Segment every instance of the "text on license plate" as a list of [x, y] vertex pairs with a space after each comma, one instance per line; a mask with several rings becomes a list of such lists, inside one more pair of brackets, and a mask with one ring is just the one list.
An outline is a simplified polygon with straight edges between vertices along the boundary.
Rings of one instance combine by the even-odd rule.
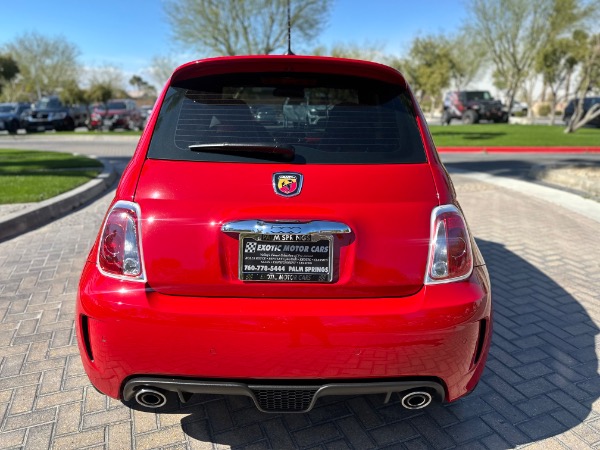
[[331, 282], [333, 277], [332, 268], [332, 237], [323, 235], [312, 236], [302, 235], [253, 235], [240, 237], [240, 266], [239, 271], [240, 279], [246, 281], [306, 282]]

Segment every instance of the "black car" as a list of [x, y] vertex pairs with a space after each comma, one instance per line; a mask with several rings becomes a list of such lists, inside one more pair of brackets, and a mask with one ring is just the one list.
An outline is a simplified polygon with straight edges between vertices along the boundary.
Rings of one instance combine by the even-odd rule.
[[489, 120], [498, 123], [504, 123], [508, 122], [508, 114], [503, 105], [499, 100], [495, 100], [488, 91], [454, 91], [446, 93], [444, 100], [442, 119], [442, 124], [446, 125], [450, 123], [452, 119], [457, 119], [461, 120], [466, 124], [472, 124], [479, 123], [480, 120]]
[[71, 131], [78, 127], [86, 126], [89, 119], [89, 113], [86, 106], [77, 105], [71, 106], [67, 106], [62, 103], [58, 97], [53, 96], [43, 98], [35, 104], [33, 109], [26, 120], [26, 127], [27, 131], [43, 131], [48, 130], [67, 131]]
[[282, 123], [282, 112], [280, 107], [278, 111], [275, 107], [268, 105], [263, 105], [255, 107], [252, 111], [255, 119], [261, 123], [267, 125], [276, 125]]
[[[563, 116], [563, 120], [566, 125], [570, 122], [571, 118], [575, 112], [576, 104], [579, 99], [571, 99], [567, 105], [564, 110]], [[583, 117], [593, 105], [600, 104], [600, 97], [585, 97], [583, 103]], [[598, 116], [588, 122], [588, 125], [593, 125], [600, 128], [600, 116]]]
[[26, 116], [28, 115], [30, 108], [30, 103], [18, 103], [0, 103], [0, 131], [6, 130], [11, 134], [15, 134], [18, 129], [25, 127]]

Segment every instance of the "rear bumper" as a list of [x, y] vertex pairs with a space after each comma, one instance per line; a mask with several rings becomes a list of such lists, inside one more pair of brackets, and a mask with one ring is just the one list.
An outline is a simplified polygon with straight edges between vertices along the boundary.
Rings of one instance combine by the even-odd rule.
[[482, 373], [491, 339], [491, 298], [487, 273], [484, 267], [477, 267], [469, 279], [452, 284], [428, 286], [410, 297], [370, 299], [291, 299], [178, 297], [156, 293], [143, 284], [112, 279], [102, 276], [93, 263], [87, 263], [82, 276], [77, 303], [77, 335], [84, 368], [94, 386], [102, 392], [114, 398], [123, 398], [125, 382], [138, 377], [181, 378], [189, 380], [220, 381], [248, 383], [274, 382], [309, 384], [320, 380], [368, 383], [388, 380], [400, 383], [416, 379], [438, 380], [445, 389], [445, 401], [452, 401], [470, 392], [476, 385]]

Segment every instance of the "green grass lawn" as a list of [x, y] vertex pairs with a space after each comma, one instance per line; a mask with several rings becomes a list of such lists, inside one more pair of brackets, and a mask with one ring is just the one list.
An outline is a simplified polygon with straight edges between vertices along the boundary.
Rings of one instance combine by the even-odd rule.
[[564, 146], [573, 147], [600, 147], [600, 128], [583, 128], [572, 134], [564, 134], [563, 127], [540, 125], [481, 124], [465, 125], [451, 126], [431, 125], [430, 128], [436, 147], [490, 147], [507, 146], [558, 147]]
[[30, 150], [0, 149], [0, 204], [36, 202], [50, 198], [72, 189], [96, 177], [102, 168], [102, 164], [97, 160], [81, 156], [76, 156], [68, 153], [48, 152]]

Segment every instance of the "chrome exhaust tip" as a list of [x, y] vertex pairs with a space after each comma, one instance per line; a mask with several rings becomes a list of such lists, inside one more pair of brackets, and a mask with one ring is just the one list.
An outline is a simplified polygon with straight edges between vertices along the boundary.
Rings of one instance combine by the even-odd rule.
[[432, 397], [430, 393], [423, 391], [413, 391], [401, 396], [401, 403], [404, 408], [412, 410], [425, 408], [427, 406], [432, 402]]
[[157, 390], [148, 388], [142, 388], [136, 392], [135, 397], [136, 402], [140, 405], [147, 408], [159, 408], [163, 406], [167, 403], [167, 399], [165, 395], [161, 392]]

